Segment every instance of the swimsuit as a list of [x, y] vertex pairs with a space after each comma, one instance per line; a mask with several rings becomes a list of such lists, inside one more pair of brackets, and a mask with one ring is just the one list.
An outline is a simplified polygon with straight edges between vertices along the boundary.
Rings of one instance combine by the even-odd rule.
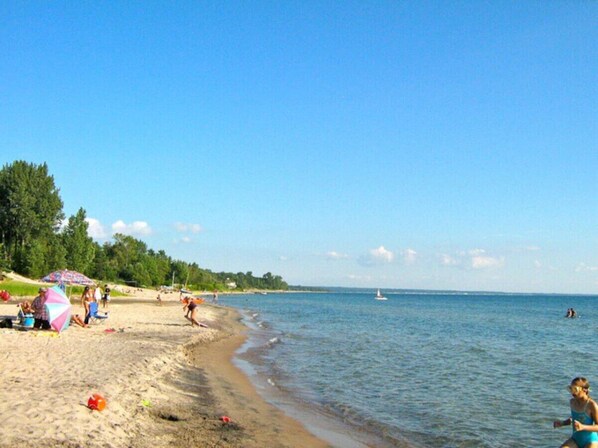
[[[579, 448], [583, 448], [589, 444], [593, 442], [598, 442], [598, 433], [589, 431], [577, 431], [573, 430], [572, 438], [578, 446]], [[573, 420], [576, 420], [585, 425], [591, 425], [594, 423], [592, 417], [585, 412], [589, 402], [589, 400], [584, 407], [583, 412], [577, 412], [572, 409], [571, 412], [571, 416]]]

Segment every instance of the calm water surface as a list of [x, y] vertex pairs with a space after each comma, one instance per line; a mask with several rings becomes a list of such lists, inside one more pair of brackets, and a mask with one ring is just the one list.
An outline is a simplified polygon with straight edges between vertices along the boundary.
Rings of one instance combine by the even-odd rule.
[[[251, 359], [256, 372], [269, 380], [270, 386], [335, 415], [338, 419], [382, 436], [387, 446], [399, 446], [399, 440], [407, 440], [414, 446], [451, 447], [502, 447], [559, 446], [568, 436], [570, 429], [552, 430], [552, 420], [566, 418], [569, 412], [567, 386], [572, 378], [579, 375], [585, 376], [598, 387], [598, 357], [594, 345], [598, 332], [598, 297], [580, 296], [457, 294], [385, 294], [389, 300], [385, 302], [376, 301], [372, 293], [311, 293], [252, 295], [221, 298], [221, 303], [241, 309], [253, 328], [253, 344], [259, 348]], [[580, 319], [564, 319], [565, 310], [572, 306], [580, 313]]]

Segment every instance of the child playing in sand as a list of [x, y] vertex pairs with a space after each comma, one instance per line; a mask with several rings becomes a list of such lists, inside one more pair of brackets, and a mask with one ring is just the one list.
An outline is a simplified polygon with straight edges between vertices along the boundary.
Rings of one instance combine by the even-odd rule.
[[200, 323], [197, 319], [198, 306], [196, 302], [191, 298], [185, 299], [188, 300], [185, 305], [183, 309], [187, 308], [186, 318], [191, 321], [191, 325], [194, 326], [196, 325], [200, 327], [207, 328], [207, 325]]
[[589, 396], [590, 386], [589, 382], [584, 377], [575, 377], [568, 388], [572, 396], [570, 401], [571, 413], [571, 417], [563, 421], [553, 421], [553, 427], [558, 428], [562, 426], [572, 425], [572, 436], [561, 445], [561, 448], [598, 448], [598, 404]]
[[32, 315], [33, 313], [33, 309], [31, 304], [29, 301], [25, 301], [18, 305], [19, 309], [17, 316], [20, 322], [24, 322], [23, 321], [27, 315]]

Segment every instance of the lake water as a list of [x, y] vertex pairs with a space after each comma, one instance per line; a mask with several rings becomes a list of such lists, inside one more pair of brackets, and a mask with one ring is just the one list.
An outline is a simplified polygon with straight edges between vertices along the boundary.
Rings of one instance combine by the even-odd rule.
[[[362, 292], [269, 294], [221, 297], [220, 303], [241, 309], [251, 330], [251, 337], [241, 358], [264, 394], [274, 401], [315, 411], [351, 428], [355, 434], [374, 434], [369, 444], [374, 446], [483, 447], [503, 447], [558, 446], [570, 435], [570, 428], [552, 429], [553, 419], [565, 419], [569, 414], [567, 386], [574, 376], [585, 376], [598, 387], [598, 355], [593, 343], [598, 335], [598, 298], [593, 296], [406, 293], [385, 293], [389, 301], [374, 301], [375, 291]], [[568, 307], [574, 307], [581, 317], [567, 320], [564, 315]], [[344, 448], [348, 443], [336, 439], [335, 444]]]

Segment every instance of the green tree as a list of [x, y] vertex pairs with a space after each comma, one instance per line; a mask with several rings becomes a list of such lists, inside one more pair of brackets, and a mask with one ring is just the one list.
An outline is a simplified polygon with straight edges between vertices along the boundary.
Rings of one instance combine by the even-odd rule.
[[1, 272], [2, 271], [9, 270], [10, 266], [9, 262], [8, 255], [4, 246], [1, 242], [0, 244], [0, 274]]
[[66, 264], [68, 269], [78, 271], [90, 275], [95, 253], [95, 246], [93, 240], [88, 234], [88, 224], [86, 221], [86, 213], [84, 209], [80, 208], [76, 215], [70, 217], [67, 225], [63, 232], [63, 240], [66, 251]]
[[62, 209], [63, 204], [53, 178], [48, 172], [48, 168], [46, 164], [37, 165], [23, 161], [16, 161], [9, 165], [4, 165], [0, 172], [0, 239], [10, 263], [19, 251], [21, 259], [21, 264], [28, 264], [26, 260], [27, 256], [24, 250], [25, 246], [32, 243], [37, 239], [48, 239], [58, 228], [64, 217]]
[[[188, 263], [178, 260], [174, 260], [171, 265], [172, 270], [170, 274], [171, 276], [173, 271], [175, 275], [175, 284], [184, 285], [187, 280], [189, 273], [189, 267]], [[172, 281], [172, 276], [171, 278]]]
[[147, 287], [151, 286], [152, 280], [151, 275], [146, 266], [142, 262], [138, 262], [131, 266], [133, 267], [130, 272], [131, 279], [135, 284], [137, 286]]
[[43, 275], [56, 270], [62, 269], [66, 267], [66, 259], [67, 251], [64, 245], [61, 234], [53, 234], [48, 240], [45, 254], [46, 264], [46, 269]]
[[168, 284], [168, 279], [171, 274], [172, 270], [171, 266], [172, 260], [169, 256], [167, 256], [163, 250], [159, 250], [156, 257], [159, 280], [158, 285], [164, 285]]
[[117, 274], [116, 263], [108, 257], [106, 246], [110, 244], [105, 242], [105, 246], [101, 246], [97, 243], [95, 243], [95, 256], [92, 265], [93, 269], [91, 273], [93, 278], [114, 281], [118, 278]]

